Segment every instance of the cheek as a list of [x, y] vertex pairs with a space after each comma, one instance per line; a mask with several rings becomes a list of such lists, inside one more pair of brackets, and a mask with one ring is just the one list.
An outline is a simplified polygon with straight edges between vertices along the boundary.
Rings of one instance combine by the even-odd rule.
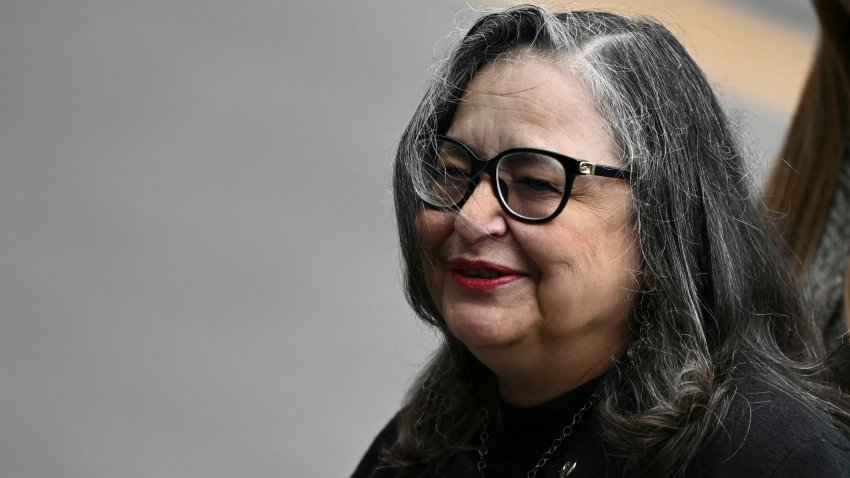
[[582, 285], [575, 280], [584, 277], [590, 272], [594, 270], [600, 259], [602, 245], [594, 237], [598, 239], [599, 235], [590, 233], [587, 227], [579, 228], [553, 224], [554, 228], [547, 230], [534, 231], [534, 236], [530, 235], [520, 242], [523, 248], [530, 258], [538, 266], [542, 285], [550, 285], [554, 287], [565, 287], [564, 281], [570, 282], [569, 287], [573, 288]]
[[429, 288], [435, 301], [439, 303], [439, 289], [445, 270], [443, 263], [442, 251], [447, 240], [453, 229], [454, 217], [450, 214], [429, 209], [422, 209], [417, 216], [417, 228], [423, 250], [422, 265]]
[[437, 257], [440, 257], [440, 251], [453, 228], [454, 218], [451, 214], [430, 209], [423, 209], [418, 213], [416, 222], [418, 231], [422, 246], [426, 254]]
[[541, 268], [537, 294], [543, 315], [561, 317], [565, 314], [575, 318], [601, 311], [613, 312], [617, 315], [624, 315], [632, 293], [636, 287], [634, 272], [640, 265], [638, 249], [635, 245], [632, 234], [623, 217], [613, 215], [602, 220], [595, 216], [586, 217], [579, 223], [568, 223], [539, 236], [527, 250], [532, 259]]

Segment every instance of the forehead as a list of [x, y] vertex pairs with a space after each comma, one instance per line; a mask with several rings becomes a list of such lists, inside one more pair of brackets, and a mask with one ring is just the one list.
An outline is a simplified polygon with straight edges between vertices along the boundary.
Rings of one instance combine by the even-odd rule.
[[569, 69], [568, 63], [533, 57], [516, 57], [484, 65], [471, 81], [459, 105], [447, 134], [468, 143], [484, 156], [491, 157], [503, 150], [515, 147], [533, 147], [558, 151], [580, 158], [605, 163], [603, 157], [615, 164], [615, 149], [604, 121], [598, 113], [585, 87]]
[[589, 106], [589, 98], [584, 88], [566, 66], [553, 61], [531, 57], [520, 57], [489, 63], [482, 67], [467, 87], [462, 103], [468, 107], [482, 107], [507, 110], [522, 108], [529, 113], [540, 115], [546, 119], [563, 120], [568, 119], [560, 107], [567, 107], [583, 109]]

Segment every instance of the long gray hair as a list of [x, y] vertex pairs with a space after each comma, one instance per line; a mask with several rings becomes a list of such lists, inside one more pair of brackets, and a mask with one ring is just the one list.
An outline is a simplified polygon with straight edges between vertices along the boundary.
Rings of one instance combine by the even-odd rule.
[[567, 63], [587, 90], [621, 150], [621, 162], [632, 171], [633, 228], [643, 258], [641, 284], [632, 321], [634, 339], [624, 359], [608, 372], [597, 411], [606, 443], [634, 468], [657, 477], [677, 474], [713, 434], [728, 413], [735, 385], [737, 367], [746, 363], [764, 379], [842, 424], [848, 421], [828, 386], [818, 381], [820, 343], [799, 305], [795, 286], [770, 230], [759, 214], [744, 162], [726, 117], [700, 69], [668, 30], [652, 19], [632, 19], [610, 13], [579, 11], [556, 14], [536, 6], [522, 6], [483, 16], [470, 28], [441, 67], [400, 141], [394, 169], [394, 195], [409, 302], [420, 317], [443, 332], [444, 342], [410, 391], [399, 421], [399, 439], [384, 457], [391, 466], [435, 467], [473, 443], [481, 411], [496, 407], [498, 396], [493, 375], [458, 341], [452, 337], [431, 298], [422, 269], [424, 257], [415, 221], [422, 204], [415, 193], [417, 165], [433, 135], [446, 131], [469, 82], [483, 65], [520, 50]]

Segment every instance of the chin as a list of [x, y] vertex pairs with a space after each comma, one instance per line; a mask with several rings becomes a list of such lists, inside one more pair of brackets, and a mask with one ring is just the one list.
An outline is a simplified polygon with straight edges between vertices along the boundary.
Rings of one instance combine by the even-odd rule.
[[466, 314], [460, 315], [456, 314], [445, 318], [446, 322], [452, 335], [471, 349], [482, 348], [490, 349], [509, 345], [516, 342], [520, 339], [515, 323], [510, 323], [506, 318], [511, 314], [497, 315], [490, 313]]

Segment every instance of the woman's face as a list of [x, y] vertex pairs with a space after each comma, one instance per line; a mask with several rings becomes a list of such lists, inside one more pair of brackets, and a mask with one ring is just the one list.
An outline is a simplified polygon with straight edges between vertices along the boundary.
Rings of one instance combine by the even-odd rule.
[[[639, 260], [630, 223], [630, 194], [627, 181], [595, 176], [576, 177], [566, 208], [555, 219], [543, 224], [528, 224], [509, 218], [495, 198], [488, 178], [483, 178], [458, 214], [424, 208], [419, 214], [418, 223], [426, 254], [424, 267], [431, 294], [451, 333], [465, 344], [484, 364], [497, 366], [502, 357], [550, 367], [567, 354], [573, 367], [583, 367], [582, 361], [607, 361], [621, 354], [629, 340], [628, 323]], [[493, 63], [483, 67], [470, 84], [446, 135], [468, 144], [480, 158], [491, 158], [507, 148], [532, 147], [561, 153], [594, 163], [618, 167], [617, 148], [579, 82], [560, 65], [540, 59], [524, 58]]]

